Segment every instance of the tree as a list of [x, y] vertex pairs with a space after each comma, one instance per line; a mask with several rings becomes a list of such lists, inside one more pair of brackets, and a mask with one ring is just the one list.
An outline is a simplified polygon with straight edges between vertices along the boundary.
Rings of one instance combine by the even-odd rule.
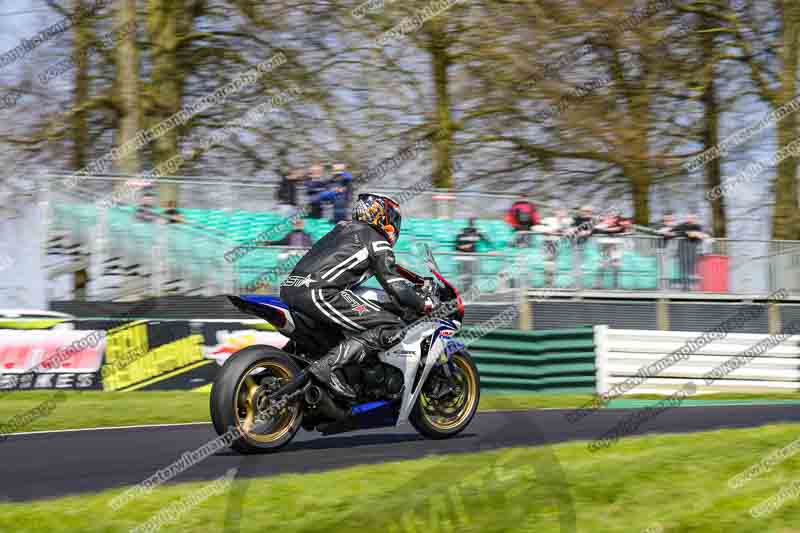
[[[678, 112], [675, 103], [687, 97], [687, 80], [671, 76], [675, 69], [691, 51], [696, 37], [693, 19], [680, 17], [676, 10], [651, 2], [642, 10], [628, 11], [629, 2], [614, 2], [602, 16], [587, 16], [596, 10], [590, 1], [560, 5], [539, 1], [515, 4], [483, 22], [482, 26], [492, 28], [493, 34], [508, 34], [506, 39], [487, 40], [472, 71], [480, 79], [481, 101], [463, 119], [466, 129], [481, 128], [471, 143], [495, 146], [510, 164], [487, 172], [513, 175], [530, 168], [546, 173], [566, 175], [556, 186], [593, 197], [629, 197], [637, 225], [651, 222], [651, 188], [654, 184], [680, 178], [675, 167], [679, 145], [671, 139]], [[533, 68], [521, 58], [544, 57], [539, 68]], [[497, 50], [485, 52], [490, 45]]]
[[[734, 39], [734, 45], [741, 51], [736, 60], [744, 63], [758, 95], [773, 110], [779, 109], [797, 96], [798, 51], [800, 32], [800, 4], [793, 0], [773, 0], [769, 2], [757, 2], [749, 0], [739, 10], [727, 17]], [[772, 235], [774, 239], [800, 239], [800, 201], [798, 184], [797, 159], [791, 155], [778, 164], [773, 182], [774, 186], [774, 204], [772, 220]], [[775, 127], [777, 144], [776, 151], [784, 148], [796, 139], [798, 132], [797, 112], [785, 116]], [[724, 13], [713, 12], [708, 16], [725, 17]]]
[[[119, 115], [119, 126], [117, 138], [117, 147], [121, 147], [135, 140], [141, 125], [141, 109], [139, 79], [139, 50], [136, 39], [136, 31], [123, 34], [121, 40], [117, 45], [117, 107]], [[136, 27], [137, 21], [136, 0], [117, 0], [115, 20], [118, 28]], [[137, 174], [140, 169], [140, 158], [137, 150], [124, 150], [118, 161], [119, 172], [130, 174]]]

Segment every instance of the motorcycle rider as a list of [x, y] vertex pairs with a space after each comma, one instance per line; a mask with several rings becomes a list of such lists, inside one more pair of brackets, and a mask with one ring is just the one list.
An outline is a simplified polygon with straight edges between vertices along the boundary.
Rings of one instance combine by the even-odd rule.
[[402, 218], [399, 203], [387, 196], [371, 193], [359, 194], [353, 213], [353, 220], [340, 222], [311, 248], [295, 267], [291, 274], [281, 285], [280, 296], [290, 307], [297, 309], [320, 323], [331, 325], [345, 333], [345, 340], [308, 368], [310, 372], [339, 396], [352, 400], [358, 396], [346, 381], [340, 369], [350, 362], [363, 362], [366, 357], [387, 349], [399, 342], [405, 322], [401, 317], [353, 293], [350, 289], [362, 283], [374, 275], [388, 295], [405, 313], [404, 319], [409, 320], [432, 310], [432, 302], [418, 295], [412, 284], [397, 271], [393, 247], [400, 236]]

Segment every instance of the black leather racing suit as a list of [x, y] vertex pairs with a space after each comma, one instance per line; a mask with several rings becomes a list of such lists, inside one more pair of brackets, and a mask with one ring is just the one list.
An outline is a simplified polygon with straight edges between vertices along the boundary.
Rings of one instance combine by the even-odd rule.
[[391, 245], [383, 234], [370, 225], [359, 221], [337, 223], [332, 231], [319, 240], [295, 267], [291, 274], [281, 285], [280, 296], [289, 306], [297, 309], [319, 322], [341, 329], [347, 339], [309, 369], [320, 379], [329, 382], [334, 390], [345, 396], [353, 397], [353, 392], [331, 372], [351, 362], [360, 361], [369, 354], [385, 350], [400, 341], [399, 332], [405, 325], [400, 316], [354, 294], [350, 289], [374, 275], [395, 304], [406, 313], [405, 319], [412, 319], [425, 311], [425, 301], [415, 292], [411, 283], [396, 272], [395, 255]]

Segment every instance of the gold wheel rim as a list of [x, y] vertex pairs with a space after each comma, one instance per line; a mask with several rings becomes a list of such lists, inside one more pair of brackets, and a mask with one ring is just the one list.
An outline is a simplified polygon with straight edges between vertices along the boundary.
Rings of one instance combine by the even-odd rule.
[[[292, 373], [288, 368], [274, 361], [266, 361], [253, 364], [245, 373], [245, 378], [239, 382], [236, 392], [234, 408], [237, 426], [241, 433], [251, 440], [263, 443], [274, 443], [288, 434], [291, 430], [300, 414], [300, 410], [298, 405], [287, 408], [288, 412], [284, 413], [273, 425], [272, 430], [268, 433], [259, 433], [254, 431], [256, 409], [253, 401], [258, 391], [259, 386], [252, 374], [258, 368], [270, 373], [268, 375], [287, 381], [292, 379]], [[244, 419], [239, 415], [242, 410], [246, 413]]]
[[452, 358], [453, 363], [457, 366], [464, 378], [461, 395], [456, 400], [460, 402], [462, 396], [466, 395], [466, 399], [463, 403], [462, 407], [454, 416], [450, 417], [437, 416], [429, 412], [428, 406], [432, 402], [426, 397], [424, 392], [421, 393], [421, 399], [423, 403], [421, 411], [426, 420], [434, 427], [439, 430], [444, 431], [452, 430], [462, 424], [469, 416], [472, 411], [477, 400], [478, 384], [477, 377], [472, 367], [462, 355], [458, 354], [454, 354]]

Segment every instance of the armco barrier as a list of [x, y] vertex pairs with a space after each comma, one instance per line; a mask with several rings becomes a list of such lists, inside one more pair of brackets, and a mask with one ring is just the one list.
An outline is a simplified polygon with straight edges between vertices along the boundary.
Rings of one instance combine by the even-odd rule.
[[[594, 333], [591, 327], [534, 332], [511, 330], [497, 330], [469, 343], [467, 349], [475, 359], [480, 372], [482, 389], [487, 392], [519, 393], [534, 392], [553, 392], [592, 393], [595, 389], [596, 370], [595, 366]], [[468, 338], [473, 328], [465, 328], [457, 338]]]
[[[595, 337], [597, 356], [597, 394], [615, 396], [619, 394], [672, 394], [691, 380], [697, 385], [697, 394], [724, 392], [747, 393], [800, 391], [800, 336], [794, 335], [743, 334], [733, 333], [718, 339], [708, 338], [708, 342], [697, 343], [704, 334], [700, 332], [680, 332], [610, 329], [606, 326], [595, 326]], [[684, 355], [670, 355], [688, 344], [691, 348], [684, 350]]]
[[[261, 320], [165, 320], [154, 319], [134, 320], [121, 325], [116, 321], [93, 319], [75, 319], [76, 328], [105, 330], [104, 364], [91, 385], [109, 391], [176, 389], [188, 389], [207, 385], [220, 361], [251, 342], [271, 344], [275, 339], [258, 339], [257, 334], [269, 334], [272, 328]], [[540, 391], [592, 393], [595, 389], [594, 335], [591, 327], [542, 331], [497, 330], [482, 336], [482, 330], [466, 327], [461, 333], [480, 370], [483, 389], [487, 392], [527, 393]]]

